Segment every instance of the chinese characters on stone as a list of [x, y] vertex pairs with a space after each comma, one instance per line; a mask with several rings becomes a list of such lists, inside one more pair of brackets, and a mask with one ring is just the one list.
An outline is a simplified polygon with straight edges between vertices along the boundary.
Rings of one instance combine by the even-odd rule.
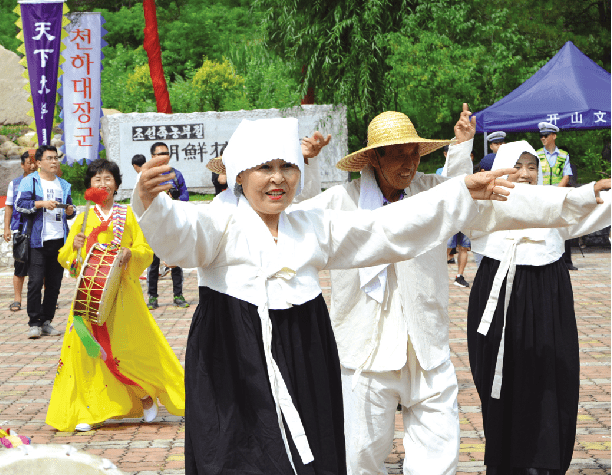
[[221, 156], [228, 142], [211, 141], [207, 142], [203, 141], [205, 137], [203, 124], [189, 124], [185, 125], [176, 125], [138, 126], [132, 127], [132, 142], [178, 140], [188, 140], [187, 145], [169, 144], [170, 158], [177, 161], [184, 160], [193, 160], [200, 159], [201, 162], [208, 161], [209, 156], [216, 157]]

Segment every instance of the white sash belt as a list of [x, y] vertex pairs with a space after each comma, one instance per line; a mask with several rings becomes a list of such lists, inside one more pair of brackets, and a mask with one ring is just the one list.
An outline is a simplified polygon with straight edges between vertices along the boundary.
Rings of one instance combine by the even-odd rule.
[[289, 393], [280, 371], [272, 355], [272, 323], [269, 316], [266, 283], [271, 277], [280, 278], [288, 281], [295, 275], [295, 271], [284, 266], [281, 270], [260, 273], [262, 302], [258, 307], [258, 312], [262, 326], [262, 337], [265, 357], [270, 385], [275, 404], [280, 429], [287, 453], [294, 472], [297, 475], [290, 450], [286, 433], [282, 418], [284, 416], [289, 432], [301, 458], [303, 464], [307, 464], [314, 460], [302, 422]]
[[506, 251], [494, 278], [492, 288], [477, 332], [483, 335], [487, 335], [498, 303], [500, 293], [504, 278], [507, 276], [505, 292], [504, 311], [502, 334], [497, 357], [491, 395], [492, 398], [499, 399], [501, 393], [505, 337], [507, 312], [512, 291], [514, 279], [516, 271], [516, 251], [519, 243], [533, 240], [526, 237], [519, 238], [509, 238], [512, 242]]

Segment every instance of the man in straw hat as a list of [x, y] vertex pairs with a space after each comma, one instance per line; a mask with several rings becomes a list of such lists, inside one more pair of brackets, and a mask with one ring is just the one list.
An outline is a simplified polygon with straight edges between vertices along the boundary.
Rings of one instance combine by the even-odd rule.
[[[395, 428], [395, 412], [399, 402], [402, 407], [405, 429], [404, 446], [406, 451], [404, 474], [455, 474], [459, 451], [459, 425], [457, 403], [457, 380], [450, 358], [448, 304], [449, 294], [444, 245], [439, 245], [411, 261], [360, 269], [331, 271], [332, 287], [331, 317], [341, 360], [349, 474], [385, 474], [384, 462], [392, 447]], [[373, 119], [368, 128], [368, 143], [366, 147], [341, 159], [336, 167], [348, 171], [361, 171], [361, 179], [333, 188], [304, 203], [309, 206], [349, 210], [375, 209], [432, 188], [449, 178], [438, 175], [426, 175], [417, 171], [421, 157], [452, 142], [448, 140], [432, 140], [419, 137], [409, 118], [400, 112], [384, 112]], [[456, 139], [449, 148], [445, 170], [447, 177], [473, 173], [470, 156], [476, 121], [470, 122], [468, 106], [464, 104], [460, 119], [455, 126]]]

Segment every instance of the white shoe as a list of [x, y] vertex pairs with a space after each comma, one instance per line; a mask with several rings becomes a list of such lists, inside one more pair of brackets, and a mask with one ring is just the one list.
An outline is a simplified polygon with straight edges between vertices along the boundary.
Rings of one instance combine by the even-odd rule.
[[76, 425], [75, 430], [75, 431], [82, 432], [87, 432], [92, 430], [92, 426], [90, 424], [84, 423], [80, 423]]
[[156, 417], [158, 413], [158, 408], [157, 399], [153, 400], [153, 404], [150, 408], [146, 409], [143, 408], [144, 417], [144, 421], [147, 422], [152, 422]]
[[42, 332], [41, 327], [35, 326], [31, 326], [29, 329], [28, 334], [28, 338], [31, 339], [37, 339], [41, 337]]

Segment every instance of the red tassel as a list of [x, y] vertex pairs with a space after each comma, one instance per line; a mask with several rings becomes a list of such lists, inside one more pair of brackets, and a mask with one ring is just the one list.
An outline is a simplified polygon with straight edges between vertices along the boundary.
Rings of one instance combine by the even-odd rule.
[[149, 59], [150, 75], [152, 80], [157, 106], [157, 112], [172, 114], [172, 108], [170, 102], [166, 81], [164, 75], [161, 57], [161, 50], [157, 22], [155, 0], [144, 0], [143, 5], [145, 21], [144, 36], [144, 42], [143, 46], [147, 53]]
[[108, 191], [102, 188], [88, 188], [85, 193], [84, 198], [87, 200], [92, 201], [97, 204], [101, 205], [105, 202], [108, 197]]

